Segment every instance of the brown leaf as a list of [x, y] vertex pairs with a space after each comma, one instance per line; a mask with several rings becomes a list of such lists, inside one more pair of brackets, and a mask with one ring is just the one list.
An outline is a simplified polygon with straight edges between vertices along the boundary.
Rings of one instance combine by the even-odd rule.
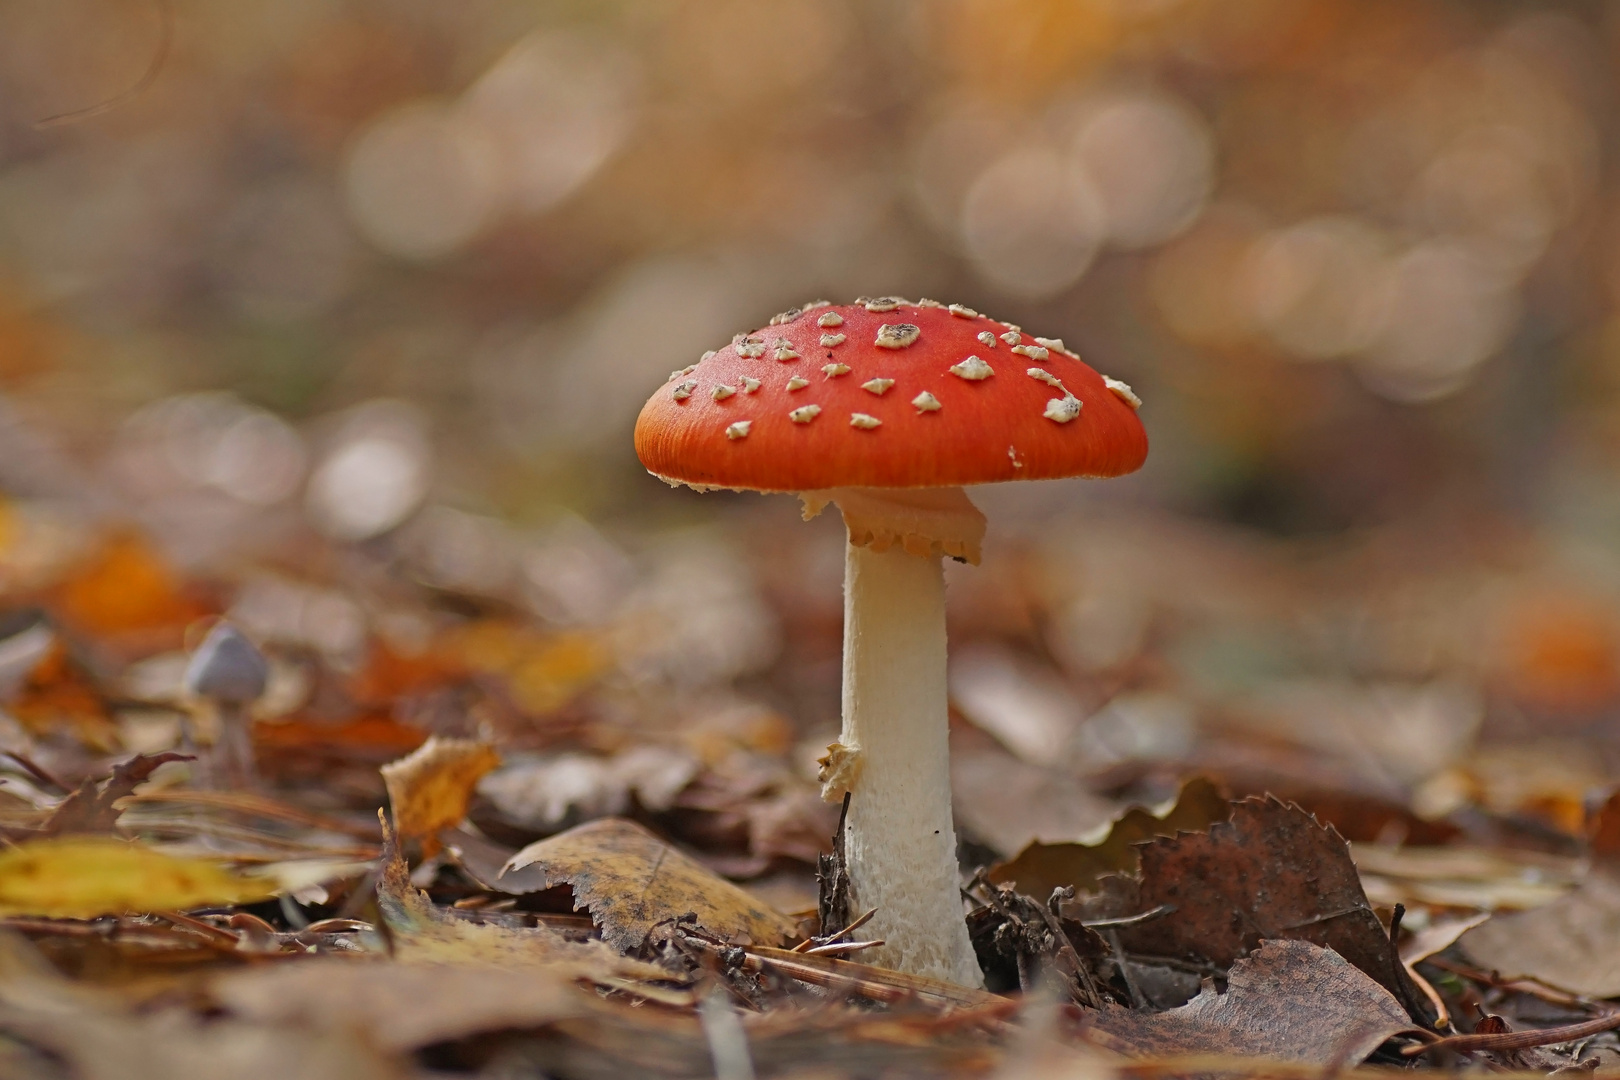
[[479, 741], [434, 736], [410, 754], [381, 768], [387, 789], [396, 827], [402, 840], [420, 840], [430, 853], [438, 848], [437, 834], [440, 830], [454, 826], [464, 819], [475, 786], [480, 778], [500, 763], [500, 756], [490, 745]]
[[990, 880], [998, 884], [1014, 884], [1021, 893], [1043, 900], [1056, 888], [1071, 885], [1083, 892], [1094, 890], [1100, 878], [1109, 873], [1134, 873], [1138, 866], [1138, 844], [1157, 836], [1173, 836], [1182, 831], [1201, 831], [1231, 816], [1231, 805], [1213, 781], [1195, 776], [1183, 785], [1174, 803], [1150, 809], [1132, 807], [1115, 818], [1104, 839], [1096, 843], [1031, 843], [1012, 859], [989, 870]]
[[793, 932], [793, 922], [750, 894], [722, 878], [629, 820], [609, 818], [591, 822], [525, 847], [508, 861], [506, 873], [538, 865], [545, 871], [548, 887], [566, 883], [573, 887], [576, 905], [588, 908], [608, 943], [625, 953], [639, 948], [654, 925], [692, 912], [702, 927], [723, 938], [745, 937], [755, 944], [777, 945]]
[[104, 782], [86, 780], [60, 803], [40, 828], [43, 836], [56, 836], [74, 833], [112, 833], [120, 811], [114, 805], [118, 800], [130, 795], [161, 765], [171, 761], [192, 760], [189, 755], [172, 752], [140, 754], [113, 767], [111, 774]]
[[1345, 840], [1298, 808], [1272, 799], [1250, 798], [1234, 804], [1230, 821], [1213, 824], [1207, 832], [1158, 838], [1139, 846], [1141, 876], [1103, 878], [1103, 894], [1085, 902], [1086, 919], [1126, 917], [1168, 905], [1174, 912], [1120, 931], [1121, 943], [1130, 954], [1198, 961], [1225, 968], [1257, 948], [1263, 939], [1298, 939], [1334, 949], [1426, 1021], [1425, 1008], [1364, 894]]
[[1397, 903], [1494, 910], [1532, 908], [1548, 904], [1568, 892], [1576, 884], [1576, 859], [1538, 852], [1462, 847], [1388, 847], [1381, 845], [1354, 844], [1351, 849], [1365, 890], [1371, 901], [1387, 907]]
[[1116, 804], [1091, 792], [1071, 771], [1026, 762], [1007, 751], [991, 737], [964, 724], [951, 731], [950, 769], [954, 814], [958, 827], [1004, 856], [1041, 841], [1062, 842], [1089, 834], [1118, 814]]
[[1391, 1036], [1412, 1026], [1405, 1010], [1388, 992], [1334, 952], [1303, 941], [1267, 941], [1248, 958], [1233, 964], [1224, 994], [1207, 985], [1189, 1004], [1156, 1015], [1111, 1006], [1096, 1015], [1092, 1029], [1104, 1033], [1103, 1045], [1130, 1056], [1165, 1056], [1194, 1053], [1237, 1055], [1320, 1065], [1357, 1064]]
[[71, 1076], [80, 1080], [271, 1080], [294, 1076], [304, 1080], [401, 1080], [418, 1075], [346, 1030], [308, 1031], [288, 1025], [252, 1024], [217, 1018], [203, 1019], [178, 1008], [139, 1010], [120, 997], [63, 977], [26, 941], [7, 930], [0, 933], [0, 1046], [0, 1075], [10, 1078]]
[[1540, 908], [1497, 916], [1460, 937], [1462, 950], [1478, 964], [1508, 976], [1532, 976], [1573, 993], [1602, 998], [1620, 995], [1620, 869], [1606, 862], [1597, 864], [1573, 892]]
[[229, 973], [212, 982], [211, 997], [235, 1016], [260, 1023], [361, 1031], [371, 1045], [388, 1052], [405, 1052], [443, 1041], [500, 1029], [534, 1027], [583, 1012], [582, 993], [569, 982], [567, 968], [515, 970], [482, 966], [402, 963], [345, 959], [313, 959]]

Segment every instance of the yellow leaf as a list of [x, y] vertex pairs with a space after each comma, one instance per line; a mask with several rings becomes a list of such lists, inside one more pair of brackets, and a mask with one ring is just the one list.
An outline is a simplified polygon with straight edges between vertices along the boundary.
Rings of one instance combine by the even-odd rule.
[[261, 900], [273, 894], [275, 883], [242, 878], [211, 861], [173, 856], [140, 845], [106, 837], [71, 837], [33, 841], [0, 855], [0, 915], [29, 915], [65, 918], [89, 918], [104, 915], [178, 910]]
[[536, 864], [544, 872], [548, 886], [571, 885], [577, 907], [586, 907], [601, 928], [603, 940], [623, 952], [640, 948], [653, 926], [693, 912], [699, 925], [724, 938], [744, 937], [758, 945], [777, 945], [794, 931], [792, 922], [767, 904], [666, 843], [636, 823], [615, 817], [590, 822], [527, 846], [509, 860], [507, 871]]
[[381, 771], [388, 791], [396, 829], [403, 840], [424, 839], [436, 844], [436, 834], [442, 829], [456, 825], [465, 817], [474, 786], [481, 777], [500, 763], [500, 755], [487, 744], [472, 740], [442, 738], [435, 736], [409, 755], [382, 767]]
[[529, 970], [537, 966], [603, 981], [617, 979], [668, 979], [671, 974], [656, 966], [615, 954], [600, 940], [576, 942], [547, 927], [512, 927], [476, 921], [453, 910], [440, 909], [409, 882], [409, 869], [399, 850], [398, 836], [380, 811], [385, 840], [377, 884], [378, 909], [389, 935], [395, 960], [415, 964], [483, 965], [511, 970]]

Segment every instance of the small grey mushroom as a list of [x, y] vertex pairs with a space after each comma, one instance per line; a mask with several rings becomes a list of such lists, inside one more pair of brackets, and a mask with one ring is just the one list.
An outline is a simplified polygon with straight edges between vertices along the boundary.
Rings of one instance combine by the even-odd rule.
[[219, 727], [210, 773], [216, 774], [210, 779], [227, 781], [233, 786], [253, 787], [256, 781], [248, 707], [263, 695], [268, 681], [269, 669], [266, 658], [249, 639], [229, 623], [221, 622], [210, 631], [191, 658], [184, 675], [184, 689], [189, 697], [212, 708]]

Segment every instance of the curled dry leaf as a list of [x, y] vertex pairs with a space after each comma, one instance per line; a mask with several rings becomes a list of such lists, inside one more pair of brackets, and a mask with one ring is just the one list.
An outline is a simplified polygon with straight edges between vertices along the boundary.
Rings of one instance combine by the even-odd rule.
[[385, 848], [377, 886], [378, 907], [396, 959], [407, 963], [476, 965], [527, 970], [544, 965], [568, 976], [608, 980], [623, 978], [669, 979], [671, 974], [660, 968], [617, 955], [600, 941], [573, 942], [546, 927], [512, 927], [483, 922], [441, 909], [410, 883], [408, 866], [399, 851], [397, 837], [385, 821]]
[[1346, 843], [1331, 827], [1324, 827], [1296, 806], [1270, 798], [1252, 798], [1233, 804], [1230, 821], [1213, 824], [1207, 832], [1158, 838], [1139, 846], [1141, 875], [1104, 877], [1101, 894], [1085, 902], [1085, 919], [1122, 918], [1165, 906], [1175, 909], [1163, 916], [1119, 931], [1122, 946], [1133, 955], [1198, 961], [1225, 968], [1257, 948], [1263, 939], [1303, 940], [1331, 948], [1394, 995], [1425, 1023], [1432, 1018], [1365, 897]]
[[508, 861], [506, 873], [538, 865], [544, 870], [548, 887], [563, 884], [572, 885], [576, 906], [588, 908], [609, 945], [626, 953], [640, 947], [653, 927], [691, 912], [703, 928], [725, 939], [743, 938], [760, 945], [777, 945], [793, 932], [793, 922], [739, 887], [722, 878], [630, 820], [611, 818], [588, 823], [525, 847]]
[[1056, 888], [1070, 885], [1082, 892], [1091, 891], [1105, 874], [1134, 872], [1138, 868], [1137, 844], [1157, 836], [1173, 836], [1180, 832], [1202, 831], [1231, 816], [1231, 804], [1217, 786], [1208, 779], [1197, 776], [1184, 783], [1175, 801], [1152, 808], [1133, 807], [1115, 817], [1100, 840], [1065, 843], [1031, 843], [1012, 859], [993, 867], [989, 872], [991, 882], [1015, 885], [1022, 893], [1042, 900]]
[[479, 779], [500, 764], [500, 756], [490, 745], [479, 741], [433, 736], [407, 756], [381, 768], [399, 836], [405, 840], [421, 840], [426, 848], [437, 851], [439, 830], [457, 825], [466, 815], [467, 807]]
[[567, 968], [517, 970], [457, 964], [407, 964], [378, 960], [314, 959], [231, 972], [213, 981], [209, 992], [214, 1001], [236, 1017], [257, 1022], [320, 1029], [360, 1030], [370, 1044], [388, 1052], [406, 1052], [439, 1042], [495, 1030], [535, 1027], [582, 1013], [585, 1004], [580, 990], [570, 983]]
[[1267, 941], [1249, 957], [1233, 964], [1224, 994], [1207, 985], [1188, 1005], [1156, 1014], [1110, 1006], [1096, 1015], [1091, 1028], [1104, 1046], [1133, 1057], [1206, 1053], [1323, 1065], [1357, 1064], [1389, 1037], [1412, 1026], [1405, 1009], [1387, 991], [1333, 951], [1302, 941]]
[[0, 855], [0, 915], [29, 915], [62, 918], [90, 918], [103, 915], [183, 910], [205, 906], [256, 902], [274, 894], [275, 882], [239, 877], [211, 860], [178, 857], [118, 839], [94, 837], [65, 837], [31, 841]]

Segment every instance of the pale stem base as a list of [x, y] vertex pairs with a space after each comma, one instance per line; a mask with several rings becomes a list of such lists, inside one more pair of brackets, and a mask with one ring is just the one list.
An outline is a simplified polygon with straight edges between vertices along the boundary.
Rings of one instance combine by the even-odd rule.
[[881, 552], [851, 544], [846, 551], [842, 744], [857, 754], [845, 843], [853, 912], [879, 909], [861, 936], [887, 941], [884, 946], [861, 955], [863, 961], [974, 987], [982, 985], [982, 975], [969, 940], [960, 893], [950, 793], [946, 667], [945, 591], [940, 557], [909, 554], [898, 545]]

